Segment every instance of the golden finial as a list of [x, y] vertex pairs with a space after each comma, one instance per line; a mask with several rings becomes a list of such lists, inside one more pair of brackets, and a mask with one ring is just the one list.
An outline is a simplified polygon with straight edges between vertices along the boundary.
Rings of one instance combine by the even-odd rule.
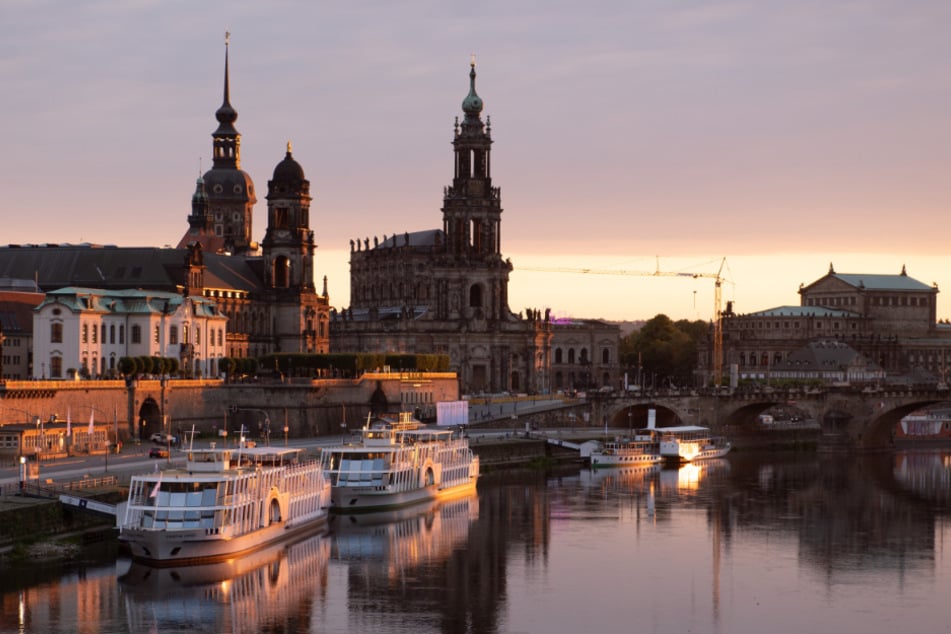
[[290, 140], [288, 140], [287, 143], [286, 150], [288, 154], [291, 154], [292, 152], [292, 144]]
[[471, 52], [470, 57], [470, 66], [475, 69], [476, 63], [476, 54]]
[[225, 45], [228, 46], [230, 41], [230, 31], [227, 31], [226, 29], [225, 36]]

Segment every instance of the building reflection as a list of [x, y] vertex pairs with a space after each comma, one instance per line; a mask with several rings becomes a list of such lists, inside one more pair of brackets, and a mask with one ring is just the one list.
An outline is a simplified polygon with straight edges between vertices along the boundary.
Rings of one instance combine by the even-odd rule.
[[119, 598], [131, 632], [155, 631], [188, 625], [207, 632], [310, 631], [313, 613], [325, 602], [327, 586], [327, 568], [330, 544], [326, 535], [316, 534], [303, 540], [288, 544], [280, 544], [237, 558], [214, 564], [157, 568], [134, 562], [119, 576], [120, 588]]

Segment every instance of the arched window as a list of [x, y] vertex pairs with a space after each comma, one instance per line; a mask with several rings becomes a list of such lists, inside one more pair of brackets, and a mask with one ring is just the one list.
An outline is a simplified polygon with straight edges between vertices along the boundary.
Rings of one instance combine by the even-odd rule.
[[62, 378], [62, 357], [58, 356], [51, 356], [50, 361], [50, 368], [51, 378]]
[[475, 308], [482, 307], [483, 303], [482, 292], [482, 287], [477, 284], [470, 287], [469, 298], [469, 306]]
[[290, 286], [291, 262], [286, 256], [278, 256], [273, 262], [273, 276], [272, 283], [275, 288], [286, 288]]
[[115, 344], [116, 342], [116, 328], [114, 324], [109, 326], [109, 343], [111, 344]]
[[575, 362], [575, 352], [573, 348], [569, 348], [568, 351], [568, 364], [574, 364]]
[[559, 364], [563, 363], [563, 356], [562, 349], [558, 347], [555, 351], [555, 364]]
[[608, 348], [604, 348], [602, 351], [602, 364], [608, 364], [610, 361], [610, 352]]

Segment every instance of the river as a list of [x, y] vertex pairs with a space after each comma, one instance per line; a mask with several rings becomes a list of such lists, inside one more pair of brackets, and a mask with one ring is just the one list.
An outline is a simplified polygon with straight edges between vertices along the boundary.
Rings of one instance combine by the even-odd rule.
[[915, 452], [856, 457], [751, 452], [680, 469], [600, 470], [570, 468], [553, 474], [511, 470], [483, 475], [476, 496], [396, 514], [335, 517], [327, 531], [231, 562], [206, 566], [155, 569], [133, 563], [106, 548], [91, 550], [81, 563], [5, 568], [0, 583], [3, 601], [1, 632], [184, 632], [364, 632], [400, 634], [436, 632], [517, 633], [566, 632], [756, 633], [944, 631], [951, 627], [946, 602], [951, 595], [951, 563], [943, 552], [951, 526], [951, 452]]

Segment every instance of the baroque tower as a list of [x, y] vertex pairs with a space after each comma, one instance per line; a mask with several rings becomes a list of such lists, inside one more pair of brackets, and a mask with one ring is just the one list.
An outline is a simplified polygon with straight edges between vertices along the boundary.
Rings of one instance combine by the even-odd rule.
[[454, 127], [454, 174], [452, 182], [444, 191], [443, 213], [444, 253], [439, 260], [443, 267], [440, 294], [445, 300], [438, 308], [439, 316], [451, 318], [462, 317], [484, 319], [491, 322], [508, 318], [507, 288], [512, 265], [502, 259], [500, 238], [502, 214], [500, 188], [492, 186], [491, 169], [491, 121], [482, 122], [483, 101], [476, 92], [475, 59], [470, 62], [469, 91], [462, 103], [464, 116], [461, 126], [457, 118]]
[[300, 164], [293, 158], [291, 145], [288, 141], [285, 158], [275, 167], [272, 178], [268, 183], [268, 224], [262, 246], [265, 293], [272, 308], [274, 341], [278, 352], [329, 352], [329, 334], [328, 329], [329, 309], [326, 286], [321, 297], [316, 295], [314, 281], [314, 233], [309, 227], [311, 197], [309, 183]]
[[229, 58], [229, 35], [226, 33], [223, 102], [215, 114], [219, 125], [213, 134], [213, 167], [203, 175], [207, 201], [208, 224], [213, 228], [212, 234], [215, 242], [220, 242], [224, 251], [236, 254], [244, 254], [255, 249], [252, 240], [252, 211], [256, 200], [253, 182], [249, 175], [240, 169], [240, 146], [241, 136], [233, 125], [238, 116], [230, 101]]

